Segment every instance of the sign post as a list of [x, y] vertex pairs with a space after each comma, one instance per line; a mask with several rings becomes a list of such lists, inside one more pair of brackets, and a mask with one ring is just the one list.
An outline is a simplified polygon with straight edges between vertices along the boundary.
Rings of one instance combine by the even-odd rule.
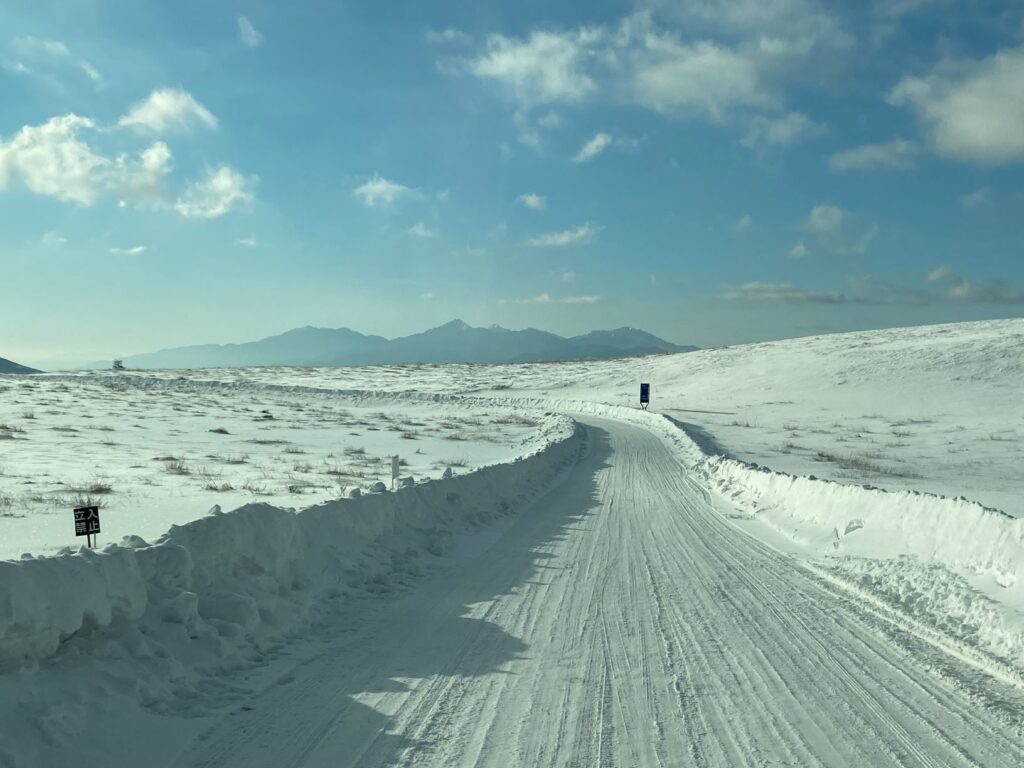
[[394, 490], [396, 486], [396, 482], [399, 476], [400, 460], [398, 455], [393, 455], [391, 464], [392, 486], [392, 490]]
[[650, 402], [650, 383], [640, 383], [640, 402], [642, 410], [646, 410]]
[[100, 524], [99, 509], [97, 506], [88, 506], [74, 509], [75, 536], [87, 535], [87, 544], [91, 548], [95, 545], [94, 536], [101, 532]]

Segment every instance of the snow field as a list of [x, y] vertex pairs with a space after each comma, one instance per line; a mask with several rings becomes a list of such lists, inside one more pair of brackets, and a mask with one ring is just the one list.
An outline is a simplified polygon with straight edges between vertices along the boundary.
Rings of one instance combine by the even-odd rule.
[[402, 399], [347, 398], [340, 393], [250, 386], [240, 389], [211, 383], [197, 383], [180, 376], [166, 378], [6, 376], [0, 380], [0, 558], [57, 553], [64, 546], [77, 544], [71, 522], [71, 507], [95, 503], [102, 507], [101, 543], [134, 534], [152, 540], [170, 527], [203, 515], [215, 503], [227, 510], [256, 500], [288, 507], [306, 506], [391, 480], [391, 455], [400, 455], [402, 477], [438, 478], [448, 469], [458, 474], [527, 454], [548, 441], [551, 431], [562, 429], [559, 418], [545, 414], [478, 409]]
[[951, 497], [963, 496], [1017, 516], [1024, 516], [1024, 399], [1024, 318], [815, 336], [670, 355], [604, 361], [510, 365], [403, 366], [340, 369], [260, 368], [202, 372], [231, 382], [254, 381], [328, 388], [450, 393], [501, 398], [511, 395], [596, 402], [636, 407], [640, 380], [652, 383], [652, 409], [706, 430], [733, 456], [795, 475], [812, 475], [858, 485], [865, 483], [890, 490], [914, 490]]

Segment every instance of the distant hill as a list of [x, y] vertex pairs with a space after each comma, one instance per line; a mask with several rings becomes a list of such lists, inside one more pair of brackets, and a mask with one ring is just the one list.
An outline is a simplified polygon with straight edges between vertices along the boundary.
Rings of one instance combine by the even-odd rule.
[[0, 374], [25, 374], [40, 373], [37, 370], [24, 366], [18, 364], [4, 358], [0, 358]]
[[424, 332], [394, 339], [362, 334], [346, 328], [336, 329], [305, 327], [256, 341], [237, 344], [188, 346], [128, 357], [123, 360], [128, 368], [188, 368], [293, 365], [304, 366], [333, 366], [422, 363], [508, 363], [609, 358], [649, 354], [694, 351], [696, 347], [675, 345], [638, 329], [628, 328], [595, 332], [568, 338], [536, 329], [514, 331], [496, 326], [477, 328], [456, 320]]

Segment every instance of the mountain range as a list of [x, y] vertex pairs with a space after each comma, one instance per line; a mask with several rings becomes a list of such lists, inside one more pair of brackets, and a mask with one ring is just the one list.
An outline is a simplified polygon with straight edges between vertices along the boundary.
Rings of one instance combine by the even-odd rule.
[[123, 362], [128, 368], [190, 368], [293, 365], [298, 366], [333, 366], [426, 363], [509, 363], [606, 358], [693, 351], [697, 347], [676, 345], [641, 330], [630, 328], [593, 332], [568, 338], [537, 329], [510, 330], [497, 326], [478, 328], [456, 320], [424, 332], [392, 339], [359, 333], [347, 328], [334, 329], [305, 327], [255, 341], [237, 344], [187, 346], [127, 357]]
[[4, 358], [0, 358], [0, 374], [25, 374], [38, 373], [39, 371], [13, 362]]

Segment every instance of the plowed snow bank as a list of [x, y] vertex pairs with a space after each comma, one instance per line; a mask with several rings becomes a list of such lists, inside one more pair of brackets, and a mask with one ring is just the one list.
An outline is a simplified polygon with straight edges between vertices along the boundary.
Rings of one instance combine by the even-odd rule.
[[326, 597], [342, 596], [351, 588], [383, 590], [417, 572], [419, 555], [444, 549], [446, 537], [499, 518], [536, 496], [582, 449], [582, 430], [565, 419], [560, 430], [552, 430], [547, 446], [511, 463], [495, 465], [452, 479], [428, 482], [398, 491], [327, 502], [298, 512], [263, 504], [252, 504], [176, 526], [152, 546], [134, 536], [96, 552], [83, 549], [72, 555], [0, 562], [0, 664], [8, 667], [37, 662], [55, 654], [64, 645], [123, 639], [125, 655], [158, 658], [171, 679], [188, 676], [186, 667], [197, 660], [227, 657], [243, 646], [261, 646], [307, 620], [311, 607]]

